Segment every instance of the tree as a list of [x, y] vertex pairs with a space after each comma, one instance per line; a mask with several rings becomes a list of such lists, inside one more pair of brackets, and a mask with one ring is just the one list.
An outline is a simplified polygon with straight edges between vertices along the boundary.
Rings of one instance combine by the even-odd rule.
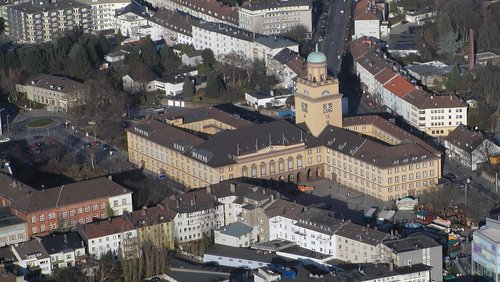
[[20, 58], [21, 67], [23, 71], [31, 75], [36, 74], [44, 73], [47, 67], [47, 62], [45, 61], [45, 57], [42, 51], [38, 46], [35, 46], [24, 49], [20, 54], [19, 58]]
[[205, 89], [205, 93], [207, 97], [216, 98], [221, 97], [224, 93], [226, 89], [224, 83], [219, 74], [215, 73], [216, 72], [212, 72], [208, 74], [207, 79], [207, 85]]
[[168, 70], [173, 70], [179, 67], [181, 62], [179, 57], [175, 54], [171, 48], [166, 45], [164, 45], [160, 50], [160, 61], [161, 65], [165, 70], [170, 71]]
[[100, 51], [103, 55], [107, 53], [111, 50], [112, 46], [104, 34], [105, 33], [99, 33], [98, 39], [99, 45], [98, 43]]
[[69, 68], [68, 72], [71, 77], [82, 80], [89, 78], [91, 73], [93, 69], [91, 61], [88, 56], [84, 49], [80, 43], [73, 44], [73, 46], [68, 56], [70, 60], [69, 61]]
[[498, 19], [496, 19], [494, 15], [488, 14], [485, 18], [485, 20], [479, 31], [478, 44], [480, 49], [484, 51], [497, 51], [500, 47], [500, 30], [499, 26]]
[[0, 17], [0, 34], [3, 34], [5, 29], [5, 19], [2, 17]]
[[195, 90], [196, 90], [192, 80], [190, 78], [186, 78], [183, 85], [183, 95], [186, 97], [191, 97], [195, 94]]
[[113, 254], [109, 251], [98, 259], [91, 256], [87, 258], [87, 262], [88, 262], [93, 271], [90, 272], [90, 276], [93, 280], [98, 282], [113, 281], [124, 280], [121, 277], [120, 264], [114, 260]]
[[425, 206], [429, 209], [434, 213], [442, 217], [447, 218], [450, 214], [450, 212], [453, 206], [459, 203], [460, 191], [451, 185], [445, 185], [441, 188], [437, 187], [431, 188], [428, 192], [423, 194], [420, 198], [420, 203]]
[[138, 50], [133, 50], [133, 51], [126, 55], [124, 62], [127, 66], [130, 72], [131, 71], [136, 70], [140, 67], [143, 67], [143, 61], [141, 57], [141, 55]]
[[141, 56], [144, 63], [147, 67], [153, 67], [158, 65], [160, 61], [160, 58], [158, 54], [155, 46], [152, 40], [148, 37], [145, 42], [141, 47]]
[[68, 267], [64, 268], [54, 268], [51, 275], [51, 281], [58, 282], [85, 282], [87, 281], [85, 275], [82, 271], [75, 267]]
[[444, 13], [440, 14], [437, 20], [437, 29], [439, 36], [444, 36], [448, 34], [450, 32], [454, 32], [453, 26], [452, 25], [451, 20], [448, 14], [447, 13]]
[[458, 40], [458, 33], [453, 32], [449, 32], [449, 33], [441, 37], [438, 43], [438, 48], [437, 53], [442, 56], [447, 57], [453, 57], [462, 46], [463, 42]]
[[446, 80], [446, 86], [447, 90], [452, 91], [454, 94], [460, 87], [461, 78], [460, 75], [460, 70], [458, 66], [456, 65], [455, 65], [450, 72]]

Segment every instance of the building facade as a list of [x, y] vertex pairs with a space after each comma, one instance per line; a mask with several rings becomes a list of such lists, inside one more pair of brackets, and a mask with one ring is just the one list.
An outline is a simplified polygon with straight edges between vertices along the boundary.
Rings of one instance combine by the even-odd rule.
[[491, 281], [500, 282], [500, 217], [499, 213], [486, 218], [486, 225], [483, 226], [478, 230], [473, 233], [472, 250], [472, 274], [477, 275]]
[[73, 232], [68, 232], [48, 235], [39, 239], [42, 245], [50, 257], [51, 265], [51, 269], [60, 268], [72, 267], [76, 265], [77, 261], [82, 260], [85, 255], [85, 240], [75, 231], [71, 231]]
[[6, 207], [2, 207], [0, 210], [0, 247], [19, 243], [24, 242], [28, 240], [27, 225], [25, 221], [18, 218], [12, 214], [10, 208]]
[[77, 0], [80, 2], [90, 5], [91, 9], [90, 19], [91, 25], [90, 31], [97, 32], [108, 30], [115, 30], [116, 26], [115, 19], [115, 13], [119, 10], [125, 7], [132, 2], [129, 0]]
[[11, 250], [15, 256], [17, 261], [16, 263], [20, 268], [23, 275], [27, 275], [31, 273], [41, 273], [46, 275], [50, 275], [52, 271], [51, 260], [49, 255], [42, 245], [38, 239], [34, 239], [29, 241], [25, 242], [12, 246]]
[[60, 111], [65, 111], [74, 106], [85, 104], [87, 89], [85, 85], [65, 77], [59, 77], [46, 74], [41, 74], [30, 78], [25, 84], [17, 84], [15, 89], [22, 93], [26, 93], [28, 100], [47, 105], [47, 108]]
[[137, 237], [140, 244], [144, 243], [148, 241], [158, 247], [162, 246], [169, 249], [174, 249], [174, 226], [173, 217], [175, 217], [175, 213], [168, 209], [167, 210], [163, 204], [159, 204], [156, 206], [135, 211], [126, 215], [134, 226], [137, 232]]
[[107, 178], [101, 178], [79, 182], [49, 189], [37, 190], [24, 184], [20, 183], [11, 182], [10, 177], [1, 174], [0, 178], [5, 187], [14, 187], [18, 189], [6, 189], [0, 190], [0, 196], [1, 204], [6, 207], [10, 207], [11, 211], [14, 215], [27, 222], [27, 232], [29, 237], [46, 235], [59, 229], [66, 229], [76, 225], [90, 222], [95, 218], [107, 218], [110, 211], [117, 214], [122, 213], [122, 209], [114, 210], [109, 204], [109, 197], [125, 198], [127, 203], [127, 210], [132, 210], [132, 200], [131, 196], [132, 192], [117, 184]]
[[299, 26], [303, 26], [308, 33], [312, 32], [312, 1], [308, 0], [295, 0], [291, 1], [270, 1], [255, 3], [244, 4], [238, 8], [239, 22], [239, 27], [246, 30], [267, 35], [281, 34]]
[[91, 27], [91, 6], [77, 1], [58, 1], [42, 0], [10, 6], [7, 8], [9, 32], [10, 37], [16, 41], [22, 43], [34, 43], [49, 42], [59, 37], [63, 36], [66, 32], [78, 29], [88, 33]]

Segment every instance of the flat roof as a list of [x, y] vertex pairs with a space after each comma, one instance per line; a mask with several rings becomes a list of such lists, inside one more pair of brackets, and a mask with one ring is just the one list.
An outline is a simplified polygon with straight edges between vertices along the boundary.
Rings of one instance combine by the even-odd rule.
[[251, 232], [253, 229], [252, 227], [241, 222], [235, 222], [228, 225], [220, 227], [217, 231], [220, 231], [220, 233], [230, 236], [235, 237], [239, 237], [247, 234]]
[[420, 236], [409, 237], [402, 239], [395, 240], [382, 242], [384, 245], [391, 249], [396, 253], [400, 253], [417, 250], [435, 247], [440, 247], [441, 245], [431, 238], [423, 235], [418, 235]]

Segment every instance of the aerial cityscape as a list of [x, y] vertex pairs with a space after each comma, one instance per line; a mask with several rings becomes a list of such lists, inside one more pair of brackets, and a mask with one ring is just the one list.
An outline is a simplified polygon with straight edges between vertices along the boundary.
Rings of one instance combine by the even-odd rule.
[[226, 281], [439, 282], [449, 281], [500, 282], [500, 51], [500, 0], [0, 0], [0, 281], [101, 282], [107, 281], [198, 282]]

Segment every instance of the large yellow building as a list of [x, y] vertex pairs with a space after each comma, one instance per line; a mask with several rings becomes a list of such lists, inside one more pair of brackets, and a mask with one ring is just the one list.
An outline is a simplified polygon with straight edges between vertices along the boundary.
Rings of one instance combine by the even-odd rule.
[[[325, 177], [372, 196], [385, 201], [409, 195], [419, 195], [436, 184], [441, 176], [441, 154], [429, 145], [386, 120], [376, 116], [342, 118], [341, 95], [338, 91], [338, 81], [326, 76], [326, 57], [321, 52], [315, 52], [308, 59], [308, 77], [298, 79], [296, 97], [298, 125], [294, 125], [284, 120], [257, 123], [249, 122], [238, 115], [226, 112], [217, 107], [187, 109], [164, 115], [158, 119], [147, 120], [128, 129], [127, 134], [129, 157], [130, 161], [144, 168], [170, 177], [190, 188], [202, 187], [232, 178], [247, 177], [297, 182], [320, 177]], [[301, 102], [307, 104], [307, 111], [299, 110]]]

